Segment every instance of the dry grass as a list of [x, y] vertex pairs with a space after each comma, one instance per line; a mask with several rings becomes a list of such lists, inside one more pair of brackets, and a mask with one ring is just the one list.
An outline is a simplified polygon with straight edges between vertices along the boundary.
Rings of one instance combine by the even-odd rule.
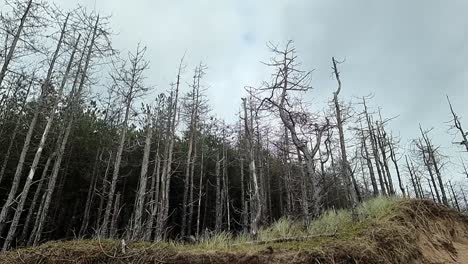
[[[194, 244], [185, 244], [173, 242], [155, 243], [129, 243], [127, 252], [122, 255], [120, 242], [107, 240], [103, 241], [90, 240], [84, 241], [50, 242], [34, 248], [21, 249], [0, 255], [0, 263], [109, 263], [282, 263], [411, 263], [416, 260], [420, 263], [432, 263], [430, 258], [450, 258], [455, 249], [449, 246], [454, 237], [468, 236], [468, 222], [465, 217], [443, 206], [428, 201], [378, 198], [362, 203], [358, 208], [359, 222], [353, 224], [350, 212], [343, 210], [327, 211], [318, 219], [307, 225], [287, 219], [281, 219], [269, 227], [262, 228], [254, 241], [248, 233], [235, 236], [230, 233], [220, 233]], [[422, 244], [432, 246], [426, 249]], [[436, 240], [432, 239], [432, 235], [437, 236]]]

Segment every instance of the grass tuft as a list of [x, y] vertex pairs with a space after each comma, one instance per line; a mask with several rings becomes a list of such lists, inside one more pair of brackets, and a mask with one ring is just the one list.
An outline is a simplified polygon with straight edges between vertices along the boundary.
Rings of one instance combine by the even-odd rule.
[[328, 210], [321, 215], [317, 220], [311, 222], [308, 227], [308, 231], [309, 235], [320, 235], [340, 233], [343, 229], [352, 224], [351, 212], [344, 210]]
[[293, 221], [287, 218], [281, 218], [278, 220], [269, 227], [263, 228], [259, 231], [257, 239], [261, 241], [266, 241], [278, 239], [290, 238], [295, 237], [299, 237], [307, 235], [306, 229], [305, 229], [303, 224], [297, 221]]
[[368, 200], [360, 204], [358, 208], [358, 213], [361, 219], [361, 221], [370, 219], [375, 220], [381, 219], [389, 216], [390, 211], [396, 208], [398, 202], [403, 200], [402, 198], [390, 197], [383, 197], [381, 196], [376, 198]]

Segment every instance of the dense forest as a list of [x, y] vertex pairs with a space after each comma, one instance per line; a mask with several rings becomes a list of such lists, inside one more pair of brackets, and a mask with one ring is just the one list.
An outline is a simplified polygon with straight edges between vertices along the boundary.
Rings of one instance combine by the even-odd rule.
[[[209, 64], [186, 65], [183, 54], [174, 58], [174, 74], [172, 84], [148, 84], [147, 76], [154, 75], [145, 56], [146, 46], [136, 43], [133, 52], [113, 49], [110, 19], [80, 7], [66, 11], [46, 1], [34, 0], [9, 0], [3, 2], [0, 20], [0, 186], [0, 244], [3, 249], [34, 245], [50, 240], [82, 238], [158, 241], [169, 239], [193, 241], [223, 231], [256, 234], [259, 229], [283, 217], [310, 221], [329, 208], [350, 208], [353, 212], [359, 202], [375, 196], [396, 196], [431, 199], [461, 211], [468, 209], [467, 199], [461, 181], [468, 179], [468, 167], [461, 160], [457, 161], [464, 170], [455, 182], [444, 168], [449, 159], [432, 140], [430, 127], [419, 126], [420, 137], [413, 139], [409, 147], [403, 147], [397, 131], [391, 131], [390, 125], [394, 117], [386, 117], [383, 111], [373, 106], [371, 96], [363, 95], [357, 104], [342, 96], [341, 89], [350, 89], [340, 71], [341, 59], [330, 58], [331, 73], [337, 88], [326, 98], [319, 98], [327, 105], [322, 110], [303, 98], [312, 92], [312, 71], [302, 68], [300, 55], [291, 40], [280, 44], [269, 43], [265, 48], [271, 50], [271, 58], [259, 58], [270, 73], [259, 87], [245, 86], [244, 98], [239, 98], [238, 122], [227, 122], [215, 117], [207, 95]], [[459, 115], [447, 96], [447, 114], [452, 116], [450, 123], [457, 140], [455, 147], [468, 153], [468, 133], [464, 130]]]

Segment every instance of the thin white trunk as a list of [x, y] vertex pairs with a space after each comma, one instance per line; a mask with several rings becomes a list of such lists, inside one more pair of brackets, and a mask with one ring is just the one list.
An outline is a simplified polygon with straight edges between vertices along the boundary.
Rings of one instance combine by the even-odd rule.
[[151, 145], [151, 141], [153, 133], [151, 121], [151, 114], [148, 108], [147, 118], [146, 137], [143, 157], [138, 190], [137, 195], [136, 207], [134, 215], [135, 219], [133, 228], [133, 239], [139, 239], [143, 237], [142, 230], [142, 226], [143, 208], [144, 208], [147, 185], [147, 175], [148, 171], [149, 157]]
[[0, 88], [2, 84], [5, 76], [8, 69], [8, 66], [12, 58], [17, 44], [21, 36], [22, 30], [23, 32], [24, 25], [30, 11], [33, 0], [29, 0], [26, 7], [25, 11], [23, 14], [19, 24], [18, 29], [15, 35], [12, 43], [5, 58], [3, 65], [0, 71]]

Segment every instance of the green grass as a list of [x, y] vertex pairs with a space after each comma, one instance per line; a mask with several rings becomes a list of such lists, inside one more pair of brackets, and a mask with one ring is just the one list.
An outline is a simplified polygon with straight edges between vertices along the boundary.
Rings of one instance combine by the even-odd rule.
[[[394, 210], [402, 199], [398, 198], [379, 197], [361, 203], [357, 208], [359, 218], [359, 222], [352, 222], [351, 210], [330, 210], [326, 211], [317, 219], [311, 222], [307, 225], [300, 221], [294, 221], [287, 218], [282, 218], [278, 220], [270, 226], [261, 228], [258, 233], [255, 241], [272, 241], [281, 239], [304, 238], [310, 237], [315, 239], [302, 241], [281, 243], [281, 248], [288, 247], [295, 248], [299, 246], [310, 247], [312, 242], [314, 247], [315, 246], [333, 239], [348, 239], [367, 229], [370, 225], [380, 223], [391, 217]], [[254, 243], [252, 243], [253, 239], [250, 234], [244, 234], [234, 235], [227, 232], [223, 232], [201, 240], [198, 244], [189, 244], [191, 245], [175, 243], [175, 248], [181, 250], [200, 251], [211, 250], [250, 251], [265, 247], [264, 245], [258, 246]]]
[[169, 241], [156, 243], [146, 242], [129, 242], [126, 254], [121, 254], [121, 246], [119, 240], [92, 240], [54, 241], [35, 247], [8, 252], [1, 256], [3, 262], [10, 264], [28, 258], [22, 263], [33, 263], [45, 256], [55, 261], [43, 263], [61, 263], [62, 259], [81, 261], [80, 263], [111, 263], [117, 259], [133, 261], [145, 259], [151, 263], [159, 260], [179, 260], [173, 263], [206, 263], [212, 261], [219, 263], [228, 263], [248, 257], [256, 256], [280, 263], [290, 260], [292, 256], [300, 262], [309, 262], [313, 259], [321, 263], [347, 263], [350, 259], [362, 261], [362, 263], [408, 263], [421, 257], [415, 231], [423, 232], [440, 226], [440, 219], [448, 217], [455, 222], [459, 221], [458, 214], [432, 202], [420, 200], [408, 200], [397, 198], [378, 197], [361, 203], [357, 208], [358, 220], [354, 222], [350, 210], [329, 210], [308, 224], [282, 217], [270, 226], [261, 228], [255, 237], [249, 234], [233, 234], [225, 231], [202, 239], [196, 243], [188, 243]]
[[[308, 224], [282, 217], [270, 226], [261, 228], [254, 240], [252, 235], [243, 233], [235, 235], [228, 232], [223, 232], [201, 239], [198, 243], [190, 244], [174, 241], [154, 243], [146, 242], [128, 242], [128, 247], [135, 250], [144, 249], [144, 251], [163, 250], [174, 252], [182, 252], [196, 254], [216, 251], [221, 252], [257, 252], [270, 247], [274, 249], [290, 250], [307, 249], [320, 246], [327, 242], [338, 240], [346, 240], [354, 237], [372, 224], [380, 223], [392, 215], [392, 211], [401, 199], [391, 198], [376, 198], [363, 203], [358, 206], [359, 221], [353, 223], [350, 210], [329, 210], [325, 212], [317, 219]], [[59, 250], [68, 251], [72, 249], [79, 251], [99, 252], [104, 251], [113, 254], [120, 251], [120, 241], [108, 240], [76, 240], [63, 242], [49, 242], [37, 247], [49, 251], [55, 252]], [[280, 243], [273, 243], [274, 240], [287, 239], [293, 240]], [[23, 251], [37, 250], [37, 248], [27, 248]], [[293, 238], [300, 238], [296, 242]], [[261, 240], [265, 243], [257, 243]]]

